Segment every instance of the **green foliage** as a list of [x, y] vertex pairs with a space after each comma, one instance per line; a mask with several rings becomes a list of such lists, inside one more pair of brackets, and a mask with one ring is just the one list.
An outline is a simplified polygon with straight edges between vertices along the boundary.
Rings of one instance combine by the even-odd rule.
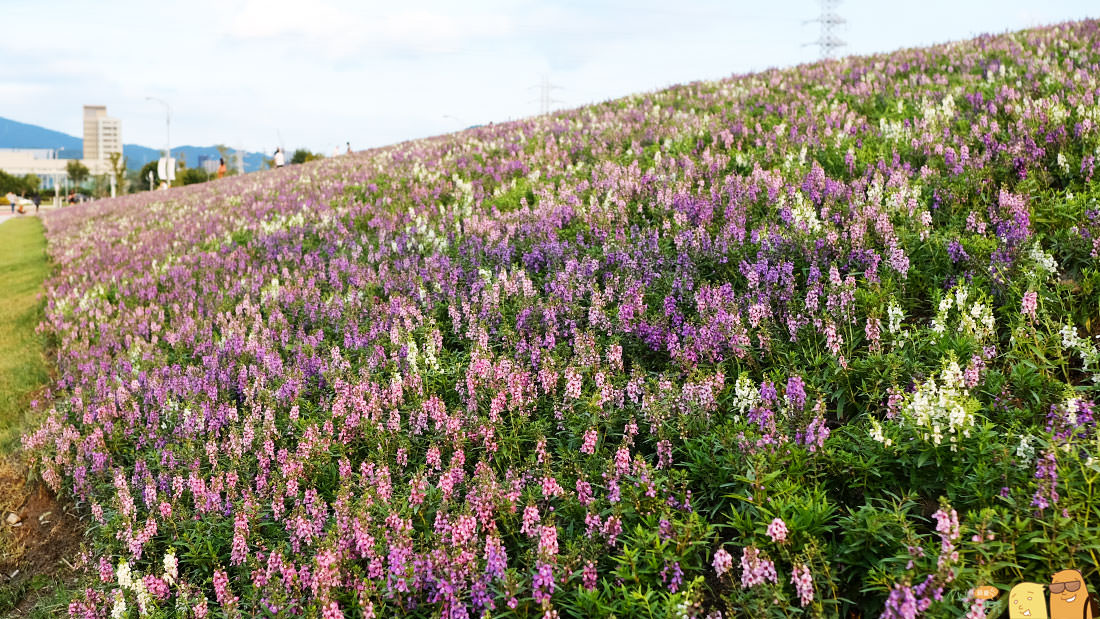
[[82, 163], [78, 160], [70, 160], [66, 165], [66, 172], [68, 177], [74, 185], [81, 185], [90, 177], [90, 170]]
[[290, 164], [300, 164], [315, 160], [324, 158], [324, 156], [318, 153], [314, 153], [304, 148], [300, 148], [295, 150], [289, 161]]
[[177, 176], [176, 184], [181, 186], [202, 183], [209, 180], [209, 176], [202, 168], [185, 168]]
[[124, 157], [121, 152], [113, 152], [109, 154], [109, 162], [112, 174], [117, 185], [117, 193], [125, 193], [128, 180], [126, 172], [128, 163], [128, 158]]
[[0, 290], [4, 290], [4, 302], [0, 304], [0, 447], [11, 447], [17, 443], [18, 430], [22, 429], [23, 416], [31, 394], [47, 381], [43, 338], [35, 333], [35, 328], [41, 319], [44, 302], [39, 297], [47, 270], [45, 244], [41, 222], [36, 218], [21, 218], [0, 225]]
[[22, 177], [16, 176], [0, 170], [0, 197], [10, 192], [19, 195], [34, 193], [39, 188], [40, 179], [35, 175], [26, 175]]
[[[131, 180], [129, 187], [130, 191], [140, 191], [144, 190], [155, 189], [160, 181], [157, 169], [158, 165], [158, 160], [153, 160], [144, 164]], [[150, 172], [153, 178], [152, 185], [150, 187], [149, 177]]]

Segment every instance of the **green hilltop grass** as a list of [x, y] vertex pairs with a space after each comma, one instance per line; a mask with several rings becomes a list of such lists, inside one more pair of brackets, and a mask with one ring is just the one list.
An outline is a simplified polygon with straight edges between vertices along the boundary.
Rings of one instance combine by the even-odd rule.
[[18, 445], [19, 427], [34, 392], [46, 383], [48, 377], [42, 338], [34, 331], [42, 315], [43, 301], [40, 296], [43, 281], [48, 271], [42, 222], [38, 218], [26, 217], [14, 219], [0, 225], [0, 326], [0, 452], [9, 453]]

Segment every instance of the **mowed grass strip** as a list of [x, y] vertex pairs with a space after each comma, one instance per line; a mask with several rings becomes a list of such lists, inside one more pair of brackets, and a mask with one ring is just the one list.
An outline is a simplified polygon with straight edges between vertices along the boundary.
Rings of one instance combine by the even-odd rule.
[[0, 224], [0, 454], [11, 454], [18, 445], [19, 432], [33, 393], [45, 384], [48, 378], [43, 338], [34, 331], [42, 317], [44, 302], [41, 296], [43, 282], [48, 270], [43, 225], [37, 217], [22, 217]]

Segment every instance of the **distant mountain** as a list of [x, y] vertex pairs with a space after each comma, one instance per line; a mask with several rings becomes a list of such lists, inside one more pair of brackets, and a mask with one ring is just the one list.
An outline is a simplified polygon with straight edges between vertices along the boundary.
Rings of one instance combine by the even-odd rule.
[[[39, 148], [58, 149], [60, 158], [79, 159], [83, 154], [83, 143], [82, 139], [57, 131], [0, 117], [0, 148], [20, 148], [35, 149]], [[172, 150], [174, 157], [182, 158], [188, 167], [197, 167], [202, 157], [218, 158], [219, 154], [215, 146], [173, 146]], [[161, 150], [135, 144], [123, 144], [123, 153], [127, 160], [128, 168], [139, 169], [146, 163], [160, 157]], [[243, 155], [245, 172], [252, 172], [262, 168], [265, 157], [263, 153], [245, 151]]]
[[0, 148], [23, 148], [32, 149], [39, 148], [62, 149], [59, 154], [62, 158], [81, 158], [83, 150], [82, 139], [73, 136], [34, 125], [19, 122], [0, 117]]

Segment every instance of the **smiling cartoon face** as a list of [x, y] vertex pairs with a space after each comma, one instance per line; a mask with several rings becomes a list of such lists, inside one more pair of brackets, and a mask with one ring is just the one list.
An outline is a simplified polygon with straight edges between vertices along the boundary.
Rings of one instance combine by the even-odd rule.
[[1063, 570], [1053, 574], [1052, 583], [1049, 587], [1050, 593], [1050, 611], [1051, 619], [1079, 619], [1085, 616], [1084, 612], [1088, 594], [1081, 573], [1076, 570]]
[[1043, 585], [1037, 583], [1026, 582], [1015, 585], [1012, 589], [1009, 598], [1009, 619], [1047, 619], [1046, 601], [1043, 594]]

